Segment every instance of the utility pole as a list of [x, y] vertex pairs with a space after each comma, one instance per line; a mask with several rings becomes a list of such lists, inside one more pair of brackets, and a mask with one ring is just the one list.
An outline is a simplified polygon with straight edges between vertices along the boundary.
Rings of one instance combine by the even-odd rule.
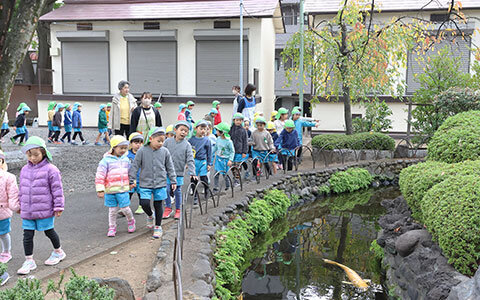
[[243, 0], [240, 0], [240, 53], [239, 76], [239, 82], [240, 90], [241, 94], [243, 90], [243, 84], [244, 86], [243, 79], [243, 32]]
[[304, 87], [304, 0], [300, 0], [300, 14], [299, 19], [300, 23], [300, 27], [299, 29], [301, 37], [300, 44], [300, 56], [299, 60], [300, 66], [300, 71], [299, 80], [300, 84], [299, 91], [299, 106], [302, 110], [302, 115], [304, 111], [304, 95], [303, 91]]

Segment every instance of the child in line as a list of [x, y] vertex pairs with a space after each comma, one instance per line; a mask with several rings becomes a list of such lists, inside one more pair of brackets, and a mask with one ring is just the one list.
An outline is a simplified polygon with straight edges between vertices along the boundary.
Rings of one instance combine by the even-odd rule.
[[187, 108], [187, 106], [183, 103], [179, 105], [179, 110], [177, 118], [177, 121], [186, 121], [186, 117], [185, 112]]
[[26, 115], [28, 115], [31, 110], [28, 106], [24, 106], [22, 109], [21, 113], [17, 116], [15, 123], [16, 130], [16, 134], [15, 136], [11, 138], [12, 143], [16, 144], [17, 137], [18, 138], [20, 138], [19, 144], [20, 146], [24, 146], [24, 140], [26, 133]]
[[196, 104], [192, 101], [188, 101], [186, 105], [187, 107], [186, 112], [185, 110], [186, 121], [192, 124], [193, 125], [195, 123], [192, 117], [192, 111], [195, 105]]
[[212, 149], [215, 146], [217, 137], [212, 133], [213, 129], [212, 123], [210, 121], [206, 121], [207, 125], [206, 137], [208, 137], [211, 143]]
[[[18, 198], [18, 194], [19, 192], [15, 176], [7, 171], [7, 166], [4, 152], [0, 150], [0, 228], [0, 242], [2, 246], [2, 251], [0, 255], [0, 262], [6, 264], [12, 259], [11, 250], [11, 239], [10, 235], [11, 227], [11, 219], [13, 212], [19, 213], [20, 209], [20, 204]], [[10, 277], [6, 271], [0, 278], [0, 285], [4, 285]]]
[[281, 155], [284, 167], [287, 167], [287, 171], [292, 171], [293, 161], [295, 157], [295, 152], [296, 148], [300, 146], [297, 130], [296, 132], [295, 127], [294, 121], [288, 119], [285, 123], [285, 128], [280, 134], [276, 142], [276, 146], [279, 150]]
[[[198, 178], [202, 181], [208, 183], [208, 173], [212, 166], [212, 147], [210, 139], [206, 135], [208, 125], [207, 121], [203, 120], [196, 121], [195, 127], [194, 136], [189, 139], [189, 143], [191, 144], [194, 158], [195, 169], [195, 173]], [[195, 194], [194, 201], [194, 205], [197, 206], [198, 204], [198, 198]], [[205, 187], [204, 191], [207, 196], [207, 188]]]
[[[144, 138], [142, 134], [138, 132], [133, 132], [135, 133], [130, 134], [129, 139], [130, 145], [129, 143], [129, 148], [127, 156], [129, 159], [132, 165], [136, 155], [136, 154], [143, 144]], [[136, 178], [136, 182], [137, 186], [130, 190], [130, 201], [134, 193], [137, 193], [138, 198], [140, 199], [140, 195], [138, 189], [139, 178], [140, 174], [140, 170], [138, 170]], [[134, 213], [139, 215], [144, 213], [144, 212], [139, 202], [138, 208]]]
[[233, 103], [233, 113], [232, 118], [235, 113], [237, 113], [238, 105], [238, 104], [242, 98], [241, 90], [240, 86], [236, 86], [236, 85], [232, 87], [232, 93], [233, 93], [235, 97]]
[[212, 124], [212, 128], [215, 121], [215, 119], [218, 113], [217, 109], [214, 108], [213, 107], [207, 115], [205, 115], [204, 119]]
[[[302, 145], [303, 145], [303, 128], [306, 127], [314, 127], [318, 126], [318, 121], [316, 122], [311, 122], [301, 118], [301, 111], [295, 108], [292, 112], [292, 119], [294, 122], [296, 131], [298, 135], [300, 146]], [[303, 149], [300, 147], [297, 153], [297, 157], [301, 157]]]
[[2, 143], [4, 142], [3, 138], [10, 132], [9, 126], [9, 122], [7, 110], [9, 107], [10, 103], [8, 103], [4, 111], [4, 115], [2, 125], [0, 134], [0, 138]]
[[102, 135], [105, 135], [105, 140], [106, 138], [107, 143], [110, 143], [110, 139], [108, 133], [108, 123], [106, 115], [106, 106], [105, 104], [101, 104], [98, 116], [98, 131], [99, 133], [96, 138], [95, 143], [96, 146], [100, 146], [102, 145], [99, 141]]
[[[244, 117], [241, 113], [236, 113], [233, 118], [233, 124], [230, 130], [229, 134], [234, 145], [235, 153], [233, 163], [238, 166], [243, 162], [248, 159], [248, 135], [246, 130], [243, 126]], [[240, 174], [238, 170], [235, 175], [234, 185], [238, 187], [239, 183]], [[245, 175], [246, 179], [249, 177], [248, 172], [248, 166], [245, 164], [243, 164], [243, 168], [245, 169], [246, 173]]]
[[[226, 174], [228, 170], [232, 165], [235, 153], [234, 146], [229, 134], [230, 130], [230, 127], [227, 123], [223, 122], [215, 126], [218, 136], [216, 144], [213, 150], [215, 157], [215, 172], [222, 172], [225, 182], [225, 191], [230, 187], [230, 183], [226, 178]], [[215, 193], [219, 192], [219, 173], [214, 178], [214, 187], [213, 192]]]
[[112, 137], [110, 150], [99, 163], [95, 178], [96, 191], [99, 198], [104, 198], [104, 205], [109, 208], [109, 226], [107, 234], [108, 237], [115, 237], [117, 228], [117, 214], [120, 210], [126, 216], [128, 223], [128, 232], [132, 233], [136, 230], [135, 221], [130, 207], [130, 199], [129, 192], [130, 188], [129, 179], [129, 174], [130, 162], [126, 154], [129, 143], [123, 136], [117, 135]]
[[48, 134], [48, 142], [51, 143], [53, 142], [52, 137], [54, 133], [52, 122], [53, 122], [53, 117], [55, 113], [56, 102], [55, 101], [51, 101], [48, 106], [47, 111], [47, 116]]
[[274, 122], [276, 131], [279, 135], [283, 131], [285, 122], [288, 118], [288, 110], [285, 108], [281, 107], [278, 111], [276, 116], [276, 120]]
[[[105, 113], [106, 111], [107, 122], [109, 122], [110, 118], [109, 120], [110, 111], [111, 113], [112, 103], [110, 102], [106, 104], [106, 109]], [[109, 137], [112, 135], [112, 129], [110, 128], [107, 129]], [[107, 141], [105, 137], [104, 138], [104, 143], [107, 143]]]
[[272, 123], [275, 122], [277, 114], [278, 114], [278, 111], [274, 110], [271, 112], [270, 120]]
[[33, 257], [33, 243], [35, 231], [43, 231], [52, 243], [54, 249], [49, 258], [45, 261], [45, 265], [53, 266], [65, 259], [66, 255], [62, 249], [59, 237], [54, 228], [54, 220], [62, 215], [64, 208], [64, 196], [60, 171], [51, 163], [52, 157], [47, 148], [44, 140], [37, 136], [33, 136], [28, 139], [26, 143], [22, 148], [22, 152], [26, 154], [28, 162], [22, 169], [20, 173], [19, 186], [19, 197], [22, 222], [22, 227], [24, 231], [24, 236], [23, 241], [26, 259], [22, 266], [17, 272], [19, 275], [27, 275], [37, 267]]
[[[25, 102], [21, 102], [17, 108], [17, 111], [15, 117], [16, 118], [22, 111], [23, 107], [28, 106]], [[28, 140], [29, 136], [28, 128], [25, 128], [25, 141]]]
[[82, 115], [81, 117], [82, 104], [77, 102], [76, 102], [73, 107], [72, 125], [73, 127], [74, 134], [72, 140], [72, 145], [78, 145], [78, 144], [75, 140], [77, 136], [78, 135], [83, 145], [87, 145], [87, 141], [83, 138], [82, 129]]
[[72, 107], [69, 103], [65, 104], [64, 123], [64, 127], [65, 133], [60, 140], [63, 144], [65, 142], [65, 138], [67, 138], [68, 143], [71, 143], [72, 122]]
[[[263, 117], [259, 117], [255, 124], [257, 128], [252, 134], [252, 148], [253, 146], [252, 155], [253, 160], [252, 166], [253, 174], [257, 174], [257, 162], [264, 162], [267, 172], [272, 173], [268, 162], [275, 162], [276, 158], [276, 154], [267, 154], [271, 151], [275, 151], [275, 148], [272, 137], [265, 129], [266, 122]], [[276, 174], [275, 167], [272, 174]]]
[[216, 100], [212, 102], [212, 108], [216, 109], [217, 113], [215, 116], [214, 121], [212, 124], [215, 126], [221, 123], [222, 121], [222, 119], [221, 114], [219, 108], [220, 110], [220, 101]]
[[[275, 126], [273, 122], [269, 121], [268, 123], [267, 121], [267, 126], [266, 128], [272, 137], [274, 145], [277, 145], [275, 144], [279, 136], [275, 129]], [[278, 167], [277, 163], [278, 159], [278, 155], [275, 155], [275, 159], [272, 162], [273, 167], [274, 171], [274, 174], [276, 174], [276, 171]], [[279, 149], [277, 147], [277, 153]]]
[[154, 108], [158, 110], [160, 113], [160, 110], [162, 106], [163, 105], [159, 102], [157, 102], [154, 104]]
[[[140, 203], [144, 211], [147, 215], [147, 228], [153, 228], [153, 238], [159, 238], [164, 234], [161, 225], [163, 213], [163, 202], [167, 197], [167, 177], [171, 181], [171, 191], [176, 191], [176, 175], [174, 165], [169, 151], [164, 147], [162, 147], [165, 140], [165, 129], [158, 127], [152, 127], [149, 132], [144, 146], [140, 148], [135, 157], [135, 159], [129, 172], [130, 183], [132, 188], [136, 186], [136, 174], [140, 168], [139, 187]], [[155, 215], [155, 220], [154, 220], [150, 202], [153, 196]]]
[[55, 109], [55, 112], [52, 123], [54, 134], [52, 139], [55, 144], [61, 144], [61, 142], [59, 142], [59, 138], [61, 129], [62, 119], [62, 114], [64, 107], [63, 103], [58, 103]]
[[191, 144], [186, 139], [189, 133], [190, 127], [190, 123], [185, 121], [179, 121], [175, 126], [175, 137], [167, 139], [164, 144], [164, 147], [169, 150], [174, 164], [176, 176], [177, 188], [174, 192], [171, 189], [169, 180], [167, 178], [167, 194], [166, 205], [163, 216], [163, 219], [168, 219], [172, 213], [172, 205], [170, 196], [172, 192], [174, 193], [175, 201], [175, 212], [174, 219], [179, 219], [181, 214], [182, 194], [181, 190], [184, 183], [184, 177], [185, 169], [186, 165], [192, 182], [197, 180], [195, 174], [195, 163]]
[[166, 136], [167, 140], [169, 138], [173, 138], [175, 136], [175, 132], [174, 125], [170, 124], [172, 125], [168, 125], [166, 129]]

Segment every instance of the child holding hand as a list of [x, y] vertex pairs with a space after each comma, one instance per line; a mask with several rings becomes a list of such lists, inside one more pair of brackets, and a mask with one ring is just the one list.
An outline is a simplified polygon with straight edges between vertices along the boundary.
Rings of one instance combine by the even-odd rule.
[[[225, 180], [225, 191], [229, 188], [230, 184], [228, 180], [226, 180], [226, 174], [233, 163], [235, 152], [234, 146], [229, 134], [230, 130], [230, 127], [227, 123], [223, 122], [215, 126], [218, 136], [216, 144], [213, 150], [215, 157], [215, 171], [222, 173]], [[214, 193], [219, 191], [219, 173], [214, 178]]]

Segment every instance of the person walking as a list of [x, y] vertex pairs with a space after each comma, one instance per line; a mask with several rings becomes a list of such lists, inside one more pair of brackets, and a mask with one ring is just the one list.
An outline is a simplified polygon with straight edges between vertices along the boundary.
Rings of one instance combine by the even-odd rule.
[[135, 108], [132, 113], [131, 117], [130, 130], [130, 134], [137, 132], [142, 133], [145, 139], [150, 129], [154, 127], [162, 127], [162, 122], [161, 117], [159, 111], [152, 106], [152, 94], [149, 92], [143, 92], [141, 99], [141, 105]]
[[128, 138], [130, 131], [130, 120], [132, 111], [136, 108], [136, 100], [130, 92], [130, 83], [127, 81], [121, 80], [118, 85], [119, 93], [113, 96], [112, 101], [112, 106], [111, 111], [109, 115], [109, 124], [108, 128], [112, 129], [116, 135], [120, 135], [124, 136]]

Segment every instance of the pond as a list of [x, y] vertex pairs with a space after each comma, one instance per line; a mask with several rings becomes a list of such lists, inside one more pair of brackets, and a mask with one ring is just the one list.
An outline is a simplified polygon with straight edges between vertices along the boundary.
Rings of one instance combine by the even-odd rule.
[[[372, 241], [376, 239], [379, 228], [377, 221], [385, 212], [380, 204], [383, 199], [392, 199], [400, 195], [398, 188], [371, 189], [343, 195], [324, 198], [289, 212], [286, 218], [275, 221], [267, 232], [256, 237], [252, 243], [253, 249], [246, 255], [242, 289], [243, 299], [260, 299], [264, 300], [277, 299], [303, 299], [307, 300], [322, 299], [388, 299], [383, 287], [385, 276], [379, 260], [370, 249]], [[323, 259], [328, 259], [342, 264], [353, 270], [364, 280], [371, 280], [368, 290], [363, 291], [350, 283], [345, 271], [337, 266], [325, 263]]]

